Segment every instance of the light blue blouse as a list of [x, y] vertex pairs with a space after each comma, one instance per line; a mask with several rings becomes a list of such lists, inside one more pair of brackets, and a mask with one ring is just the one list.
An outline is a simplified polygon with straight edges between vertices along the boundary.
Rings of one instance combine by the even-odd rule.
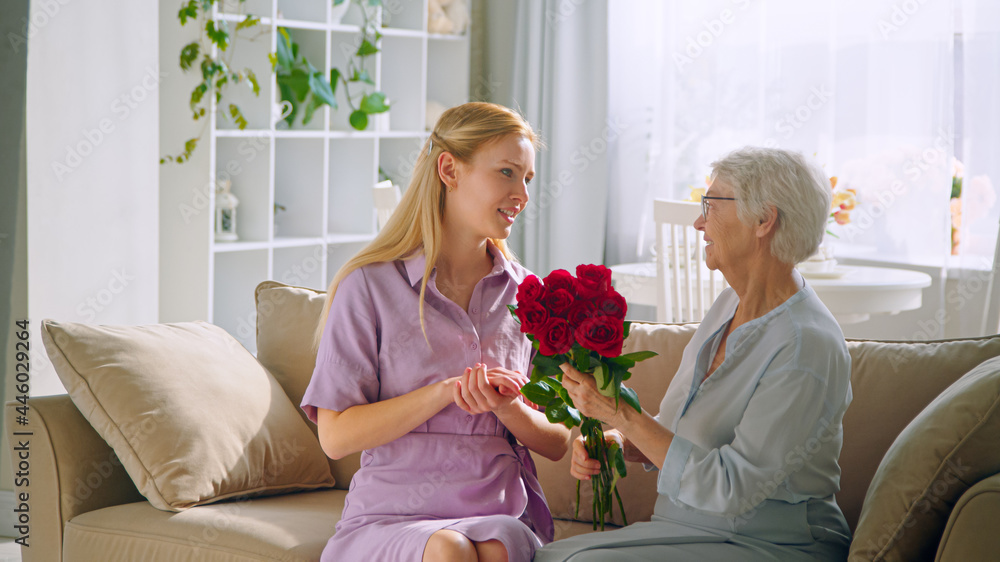
[[842, 418], [851, 400], [850, 359], [841, 329], [814, 291], [795, 273], [803, 288], [768, 314], [735, 328], [727, 340], [724, 361], [708, 378], [704, 379], [724, 332], [735, 313], [739, 300], [732, 288], [725, 290], [713, 305], [683, 353], [680, 366], [662, 401], [657, 420], [675, 434], [658, 476], [656, 517], [678, 519], [781, 543], [800, 532], [825, 535], [827, 530], [849, 541], [849, 529], [833, 497], [839, 490], [840, 468], [837, 461], [842, 447]]
[[662, 401], [657, 421], [675, 433], [657, 479], [658, 498], [651, 521], [635, 523], [617, 530], [585, 534], [554, 542], [536, 553], [535, 562], [581, 562], [615, 560], [677, 560], [722, 561], [741, 560], [846, 560], [851, 533], [833, 495], [839, 491], [840, 468], [837, 461], [842, 445], [842, 418], [851, 399], [850, 359], [840, 327], [799, 273], [794, 273], [802, 288], [784, 303], [763, 316], [736, 328], [727, 338], [725, 360], [707, 379], [703, 379], [740, 301], [732, 288], [721, 293], [683, 352], [681, 363]]

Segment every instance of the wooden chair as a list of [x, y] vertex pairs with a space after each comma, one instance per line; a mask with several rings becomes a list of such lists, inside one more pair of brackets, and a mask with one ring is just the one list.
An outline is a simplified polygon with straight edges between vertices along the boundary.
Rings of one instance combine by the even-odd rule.
[[701, 203], [662, 200], [656, 199], [654, 203], [654, 219], [656, 230], [657, 264], [657, 322], [700, 322], [718, 295], [727, 285], [720, 272], [708, 270], [704, 263], [704, 243], [702, 233], [694, 229], [693, 223], [701, 213]]
[[401, 198], [399, 187], [392, 184], [391, 180], [385, 180], [374, 185], [373, 192], [374, 204], [377, 214], [377, 221], [378, 229], [381, 230], [388, 220]]

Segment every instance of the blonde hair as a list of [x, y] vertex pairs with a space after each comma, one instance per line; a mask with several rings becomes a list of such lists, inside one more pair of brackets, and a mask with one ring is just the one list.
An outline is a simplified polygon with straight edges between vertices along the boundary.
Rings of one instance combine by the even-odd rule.
[[[541, 140], [526, 120], [518, 113], [506, 107], [490, 103], [471, 102], [448, 109], [440, 117], [418, 156], [410, 183], [401, 200], [388, 221], [372, 242], [353, 257], [336, 273], [328, 289], [325, 305], [315, 335], [316, 341], [320, 341], [338, 285], [347, 275], [360, 268], [373, 263], [388, 262], [411, 257], [422, 248], [426, 259], [425, 269], [420, 289], [419, 317], [422, 330], [427, 338], [424, 322], [424, 304], [427, 282], [440, 253], [446, 188], [438, 173], [438, 158], [444, 152], [448, 152], [461, 162], [469, 165], [478, 150], [485, 145], [510, 135], [516, 135], [525, 138], [537, 149]], [[508, 260], [515, 260], [514, 256], [503, 239], [490, 239]]]

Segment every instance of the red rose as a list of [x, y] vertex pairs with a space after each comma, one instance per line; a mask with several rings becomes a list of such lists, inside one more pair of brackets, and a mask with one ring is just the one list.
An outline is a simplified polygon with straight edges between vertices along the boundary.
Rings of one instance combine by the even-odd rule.
[[566, 317], [569, 323], [575, 328], [579, 327], [586, 319], [599, 315], [596, 307], [590, 300], [578, 300], [571, 306], [567, 312]]
[[[566, 353], [571, 349], [573, 342], [573, 329], [565, 319], [559, 318], [550, 318], [537, 336], [539, 344], [539, 353], [543, 355], [550, 356]], [[621, 346], [619, 344], [619, 355]]]
[[575, 331], [575, 338], [580, 345], [597, 353], [604, 357], [612, 358], [621, 355], [623, 343], [623, 324], [621, 320], [608, 316], [588, 318]]
[[602, 265], [584, 264], [576, 267], [578, 293], [580, 297], [586, 298], [590, 299], [601, 295], [611, 289], [611, 270]]
[[555, 316], [564, 317], [568, 309], [572, 306], [575, 301], [574, 295], [565, 289], [560, 288], [555, 290], [547, 289], [544, 298], [543, 296], [541, 302], [548, 310], [551, 316]]
[[612, 287], [609, 291], [595, 300], [595, 305], [598, 311], [607, 316], [613, 317], [621, 320], [625, 318], [627, 310], [627, 305], [625, 299]]
[[539, 300], [544, 295], [544, 288], [539, 278], [533, 274], [524, 279], [518, 287], [516, 297], [516, 301], [519, 305], [525, 303]]
[[520, 328], [521, 332], [533, 335], [537, 337], [540, 331], [548, 320], [549, 316], [547, 309], [539, 302], [535, 301], [529, 301], [519, 305], [516, 309], [517, 316], [521, 323]]
[[578, 285], [577, 280], [567, 271], [562, 269], [558, 269], [551, 272], [544, 280], [544, 284], [546, 288], [550, 293], [559, 289], [563, 289], [569, 292], [574, 298], [578, 293]]

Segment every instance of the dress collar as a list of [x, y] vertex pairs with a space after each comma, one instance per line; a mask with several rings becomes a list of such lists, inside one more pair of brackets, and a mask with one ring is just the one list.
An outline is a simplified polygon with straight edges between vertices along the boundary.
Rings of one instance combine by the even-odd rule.
[[[413, 256], [404, 259], [404, 265], [411, 288], [417, 286], [423, 277], [426, 261], [426, 257], [422, 250], [418, 250]], [[488, 276], [494, 276], [505, 272], [516, 281], [520, 282], [521, 280], [514, 270], [510, 261], [506, 259], [501, 251], [496, 246], [492, 240], [487, 239], [487, 244], [488, 250], [493, 257], [494, 266], [491, 272]], [[435, 277], [436, 268], [432, 270], [431, 279]]]

